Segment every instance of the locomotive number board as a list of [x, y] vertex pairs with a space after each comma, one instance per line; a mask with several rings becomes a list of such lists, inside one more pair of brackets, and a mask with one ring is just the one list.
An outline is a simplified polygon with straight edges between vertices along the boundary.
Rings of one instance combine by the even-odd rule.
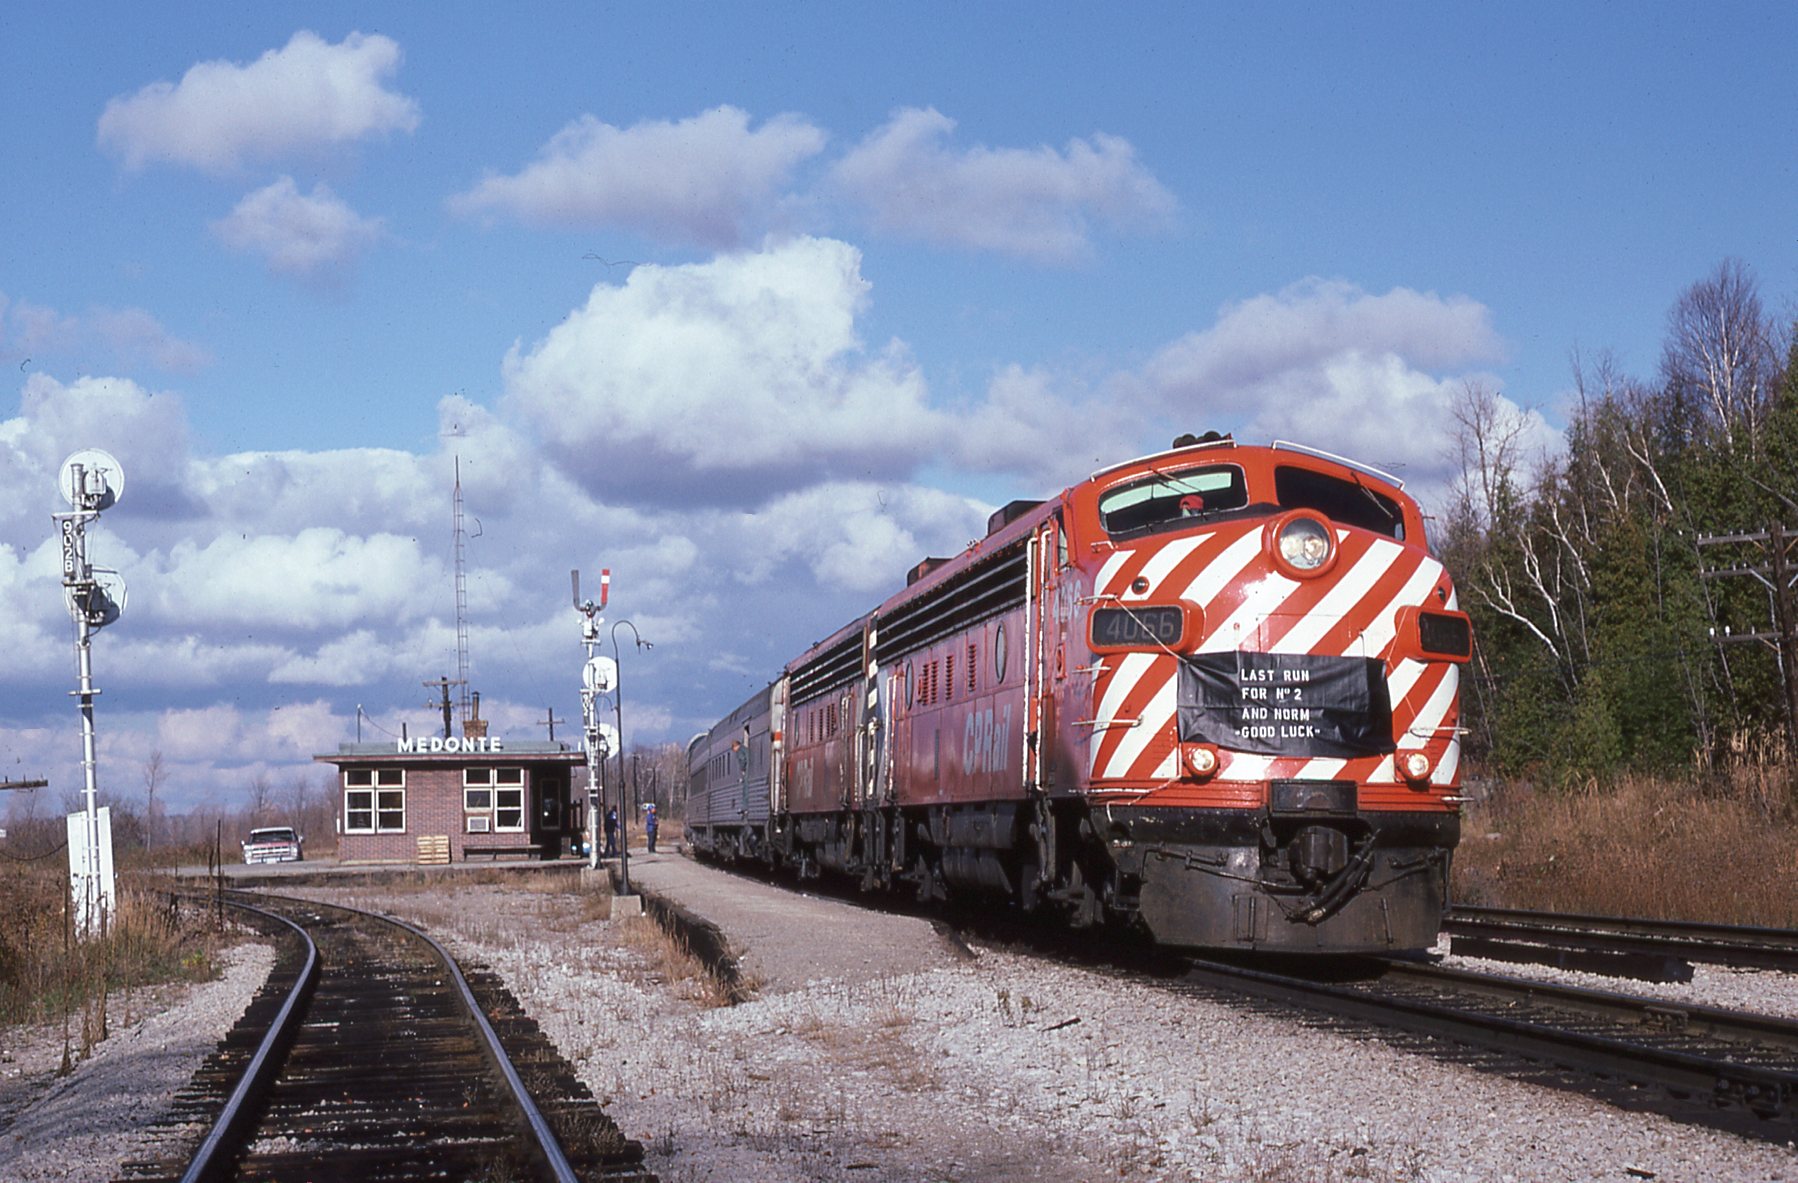
[[1179, 606], [1099, 607], [1093, 611], [1090, 624], [1091, 647], [1096, 652], [1124, 649], [1161, 648], [1178, 649], [1185, 640], [1186, 614]]

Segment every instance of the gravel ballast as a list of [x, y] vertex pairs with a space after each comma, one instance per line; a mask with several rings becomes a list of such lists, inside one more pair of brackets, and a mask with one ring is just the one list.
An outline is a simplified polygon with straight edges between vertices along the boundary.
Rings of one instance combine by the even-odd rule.
[[[681, 862], [676, 871], [685, 907], [721, 925], [758, 992], [736, 1007], [668, 947], [651, 922], [574, 890], [576, 878], [407, 888], [305, 889], [307, 894], [387, 911], [416, 921], [499, 974], [666, 1183], [808, 1181], [1240, 1180], [1255, 1183], [1333, 1181], [1798, 1180], [1793, 1147], [1742, 1139], [1526, 1082], [1269, 1011], [1182, 994], [1161, 985], [991, 947], [960, 954], [919, 921], [810, 897]], [[1798, 981], [1782, 974], [1700, 970], [1680, 999], [1794, 1014]], [[109, 1178], [111, 1167], [83, 1174], [20, 1175], [12, 1166], [49, 1129], [34, 1117], [0, 1130], [0, 1178]], [[658, 877], [633, 857], [633, 878], [654, 888]], [[1500, 971], [1571, 980], [1554, 972], [1502, 966]], [[104, 1069], [110, 1057], [98, 1054], [73, 1079]], [[1610, 978], [1581, 983], [1628, 989]]]
[[[738, 911], [754, 914], [757, 945], [737, 950], [763, 979], [760, 996], [735, 1008], [710, 1005], [666, 980], [623, 935], [647, 922], [621, 918], [581, 928], [579, 942], [545, 938], [557, 897], [493, 887], [460, 892], [452, 910], [426, 899], [392, 898], [386, 905], [446, 929], [460, 950], [496, 969], [628, 1135], [646, 1143], [649, 1167], [668, 1183], [735, 1180], [1242, 1180], [1261, 1183], [1371, 1179], [1469, 1183], [1581, 1180], [1798, 1180], [1794, 1149], [1692, 1127], [1354, 1035], [1007, 950], [977, 948], [972, 959], [944, 954], [915, 918], [887, 915], [686, 864], [677, 875], [689, 910], [718, 913], [727, 936]], [[1798, 984], [1783, 974], [1733, 975], [1748, 997], [1798, 996]], [[911, 949], [922, 964], [908, 971], [881, 950]], [[657, 877], [633, 858], [633, 878], [653, 889]]]

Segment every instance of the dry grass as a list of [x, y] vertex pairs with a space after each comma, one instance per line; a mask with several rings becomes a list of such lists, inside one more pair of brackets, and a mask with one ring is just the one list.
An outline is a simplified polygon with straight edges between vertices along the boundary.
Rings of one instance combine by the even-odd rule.
[[114, 1002], [123, 998], [128, 1022], [131, 991], [164, 983], [208, 980], [215, 975], [215, 960], [222, 938], [211, 930], [210, 917], [174, 910], [154, 879], [123, 874], [117, 882], [117, 907], [101, 937], [85, 941], [74, 938], [65, 901], [68, 880], [65, 861], [49, 859], [26, 863], [0, 863], [0, 1026], [63, 1020], [72, 1050], [84, 1058], [107, 1033]]
[[1469, 808], [1455, 866], [1453, 896], [1460, 903], [1798, 928], [1798, 811], [1791, 806], [1785, 770], [1775, 765], [1742, 766], [1703, 783], [1631, 776], [1569, 792], [1550, 793], [1502, 784], [1485, 800]]
[[686, 941], [647, 918], [605, 926], [605, 940], [634, 954], [633, 963], [645, 981], [670, 987], [680, 997], [706, 1008], [720, 1008], [733, 1005], [731, 990], [709, 971], [703, 962], [694, 954]]

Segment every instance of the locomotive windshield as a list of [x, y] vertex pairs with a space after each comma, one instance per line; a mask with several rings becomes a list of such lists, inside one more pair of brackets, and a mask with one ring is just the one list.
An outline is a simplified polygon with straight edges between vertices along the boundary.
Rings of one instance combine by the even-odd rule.
[[1401, 541], [1405, 538], [1403, 514], [1397, 502], [1358, 481], [1340, 478], [1297, 466], [1280, 466], [1275, 469], [1275, 489], [1279, 505], [1284, 509], [1306, 508], [1316, 510], [1338, 524], [1361, 528]]
[[1149, 477], [1109, 490], [1099, 498], [1098, 508], [1105, 531], [1116, 538], [1176, 526], [1184, 522], [1242, 508], [1247, 504], [1247, 492], [1242, 470], [1232, 464], [1167, 471], [1157, 470]]

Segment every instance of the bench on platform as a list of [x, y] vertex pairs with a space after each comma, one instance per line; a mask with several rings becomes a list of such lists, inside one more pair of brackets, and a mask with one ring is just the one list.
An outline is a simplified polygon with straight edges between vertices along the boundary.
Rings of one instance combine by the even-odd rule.
[[477, 855], [484, 855], [494, 859], [504, 856], [541, 856], [541, 847], [534, 844], [502, 846], [465, 846], [464, 855], [465, 861]]

